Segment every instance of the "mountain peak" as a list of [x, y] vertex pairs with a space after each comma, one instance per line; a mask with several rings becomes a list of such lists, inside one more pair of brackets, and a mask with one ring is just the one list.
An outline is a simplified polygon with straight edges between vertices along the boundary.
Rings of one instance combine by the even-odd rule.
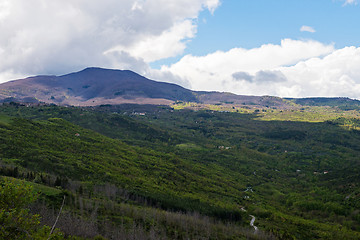
[[8, 98], [22, 99], [25, 97], [33, 97], [43, 102], [60, 104], [75, 105], [95, 105], [106, 104], [139, 103], [168, 104], [176, 100], [185, 101], [197, 101], [193, 92], [180, 86], [173, 84], [151, 80], [129, 70], [106, 69], [97, 67], [89, 67], [80, 71], [60, 76], [37, 76], [25, 79], [22, 79], [0, 85], [0, 100]]
[[[191, 102], [198, 102], [208, 104], [222, 104], [249, 105], [285, 107], [289, 104], [281, 98], [266, 96], [248, 96], [217, 92], [192, 91], [175, 84], [155, 81], [147, 78], [129, 70], [124, 70], [108, 69], [96, 67], [89, 67], [77, 72], [75, 72], [60, 76], [37, 76], [24, 79], [16, 80], [0, 84], [0, 102], [16, 101], [21, 102], [32, 102], [36, 101], [61, 105], [88, 106], [93, 106], [105, 104], [110, 104], [114, 105], [126, 103], [141, 104], [162, 104], [167, 105], [176, 101]], [[343, 106], [360, 105], [359, 101], [353, 100], [346, 98], [307, 98], [303, 99], [287, 99], [296, 104], [303, 105], [334, 106]]]

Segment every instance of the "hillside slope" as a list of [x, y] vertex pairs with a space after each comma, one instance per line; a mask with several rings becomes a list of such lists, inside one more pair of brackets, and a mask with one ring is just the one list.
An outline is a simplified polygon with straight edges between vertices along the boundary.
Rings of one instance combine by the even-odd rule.
[[[1, 166], [17, 166], [23, 171], [38, 171], [79, 181], [85, 186], [111, 184], [149, 202], [151, 206], [169, 210], [196, 212], [241, 226], [249, 226], [251, 214], [256, 217], [255, 225], [263, 232], [272, 233], [280, 239], [358, 239], [360, 235], [359, 170], [360, 137], [357, 119], [339, 119], [316, 123], [280, 121], [260, 121], [255, 114], [247, 114], [186, 110], [174, 111], [169, 108], [153, 108], [143, 116], [129, 114], [113, 107], [89, 108], [71, 108], [52, 106], [28, 107], [11, 103], [0, 107], [0, 148]], [[92, 191], [87, 190], [88, 197]]]
[[184, 101], [197, 101], [192, 91], [186, 89], [174, 84], [150, 80], [131, 71], [114, 70], [97, 68], [88, 68], [78, 72], [60, 76], [39, 76], [18, 80], [11, 81], [0, 85], [0, 97], [6, 101], [16, 100], [23, 101], [36, 101], [66, 105], [82, 105], [80, 106], [92, 105], [130, 103], [140, 103], [167, 104], [173, 101], [179, 100]]
[[116, 105], [125, 103], [142, 104], [169, 105], [174, 103], [191, 102], [200, 104], [200, 108], [204, 108], [204, 105], [210, 104], [242, 107], [257, 107], [290, 109], [296, 106], [301, 107], [302, 105], [329, 106], [340, 106], [344, 109], [360, 109], [360, 101], [344, 98], [328, 98], [284, 99], [279, 97], [267, 96], [255, 96], [237, 95], [232, 93], [222, 92], [216, 92], [194, 91], [187, 89], [175, 84], [151, 80], [131, 71], [125, 70], [116, 70], [97, 68], [87, 68], [81, 71], [68, 74], [61, 76], [36, 76], [12, 81], [0, 84], [0, 102], [19, 102], [36, 103], [40, 102], [61, 105], [84, 106], [95, 106], [107, 104], [111, 104]]

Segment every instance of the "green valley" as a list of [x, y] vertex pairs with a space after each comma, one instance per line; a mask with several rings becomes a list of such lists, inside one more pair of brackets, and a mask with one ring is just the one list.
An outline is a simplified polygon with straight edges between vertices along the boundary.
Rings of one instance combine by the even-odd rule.
[[[345, 109], [332, 106], [294, 103], [294, 107], [285, 109], [247, 106], [238, 107], [230, 104], [201, 106], [187, 103], [167, 106], [125, 104], [121, 105], [104, 105], [96, 107], [63, 107], [54, 105], [6, 103], [0, 106], [0, 160], [1, 184], [5, 187], [11, 183], [30, 186], [37, 194], [37, 200], [30, 205], [32, 214], [40, 214], [42, 225], [52, 226], [65, 195], [64, 211], [60, 216], [56, 238], [83, 239], [295, 239], [360, 239], [360, 233], [360, 132], [359, 109]], [[257, 231], [249, 224], [254, 215]]]

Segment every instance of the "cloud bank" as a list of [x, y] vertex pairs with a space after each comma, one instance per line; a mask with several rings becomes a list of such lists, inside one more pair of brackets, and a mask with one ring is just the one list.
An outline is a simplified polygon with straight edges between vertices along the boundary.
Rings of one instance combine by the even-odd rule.
[[[186, 55], [174, 64], [157, 69], [153, 69], [149, 66], [151, 62], [183, 54], [188, 42], [196, 36], [199, 12], [206, 11], [213, 13], [220, 4], [220, 0], [104, 0], [100, 3], [96, 0], [0, 0], [0, 82], [37, 74], [64, 74], [92, 66], [133, 70], [152, 79], [176, 83], [195, 90], [209, 90], [233, 92], [238, 94], [269, 95], [292, 97], [323, 96], [346, 96], [360, 99], [360, 48], [350, 47], [335, 50], [334, 45], [310, 40], [283, 39], [280, 44], [266, 44], [253, 49], [233, 48], [228, 51], [217, 51], [204, 56]], [[300, 31], [315, 32], [311, 26], [303, 26]], [[348, 0], [343, 3], [352, 6], [358, 2], [354, 0]]]
[[88, 66], [96, 66], [118, 68], [129, 68], [143, 73], [147, 67], [146, 63], [157, 60], [178, 55], [186, 48], [186, 40], [194, 37], [196, 33], [196, 20], [199, 13], [205, 9], [212, 12], [220, 5], [219, 0], [179, 0], [175, 1], [159, 0], [104, 0], [100, 2], [96, 0], [31, 0], [0, 0], [0, 77], [40, 74], [60, 74], [78, 70]]
[[162, 70], [187, 80], [194, 90], [218, 90], [249, 95], [272, 95], [286, 97], [335, 96], [351, 97], [360, 99], [360, 56], [360, 48], [352, 47], [347, 47], [343, 49], [335, 49], [333, 45], [329, 45], [310, 40], [306, 41], [283, 39], [279, 45], [264, 45], [258, 48], [250, 49], [235, 48], [225, 52], [220, 51], [204, 56], [198, 56], [186, 55], [178, 62], [170, 66], [163, 66]]

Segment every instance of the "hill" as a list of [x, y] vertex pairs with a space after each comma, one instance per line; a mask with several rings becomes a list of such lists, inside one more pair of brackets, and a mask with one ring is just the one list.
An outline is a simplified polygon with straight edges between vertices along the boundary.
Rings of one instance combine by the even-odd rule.
[[266, 96], [251, 96], [239, 95], [223, 92], [215, 92], [193, 91], [174, 84], [151, 80], [131, 71], [125, 70], [116, 70], [97, 68], [87, 68], [81, 71], [60, 76], [36, 76], [12, 81], [0, 84], [0, 102], [5, 102], [50, 103], [61, 105], [84, 106], [97, 106], [107, 104], [125, 104], [123, 103], [166, 105], [191, 102], [199, 104], [199, 108], [204, 108], [204, 105], [211, 105], [242, 106], [262, 108], [266, 107], [269, 108], [275, 107], [285, 109], [294, 108], [294, 106], [310, 105], [313, 106], [340, 106], [344, 109], [360, 109], [360, 101], [344, 98], [316, 98], [294, 99], [283, 99], [278, 97]]
[[359, 110], [360, 108], [360, 101], [355, 99], [351, 99], [343, 97], [339, 97], [335, 98], [307, 98], [293, 99], [289, 98], [287, 99], [297, 104], [304, 106], [326, 106], [337, 107], [344, 110], [355, 110], [353, 109]]
[[[57, 217], [56, 212], [65, 196], [65, 211], [60, 219], [58, 234], [62, 232], [70, 239], [196, 239], [360, 239], [360, 233], [360, 164], [359, 160], [360, 152], [360, 101], [346, 98], [325, 98], [285, 99], [269, 96], [242, 96], [229, 93], [191, 91], [176, 85], [152, 81], [130, 71], [90, 68], [79, 72], [61, 76], [39, 76], [1, 84], [0, 130], [0, 191], [6, 192], [9, 187], [29, 185], [40, 199], [31, 206], [32, 214], [40, 214], [44, 225], [51, 226]], [[39, 228], [47, 233], [49, 228]], [[149, 104], [138, 105], [143, 101]], [[78, 107], [68, 105], [83, 105]]]
[[[360, 144], [359, 123], [355, 118], [338, 118], [324, 122], [268, 121], [260, 120], [258, 112], [249, 114], [211, 111], [174, 110], [168, 107], [135, 106], [140, 109], [147, 109], [145, 115], [134, 114], [132, 106], [106, 106], [86, 108], [49, 106], [28, 106], [12, 103], [0, 107], [1, 171], [3, 175], [12, 176], [49, 187], [60, 186], [67, 195], [67, 210], [70, 216], [78, 216], [82, 226], [96, 226], [96, 233], [107, 237], [106, 232], [115, 232], [114, 228], [105, 232], [106, 226], [122, 225], [122, 236], [135, 232], [149, 236], [154, 233], [173, 239], [193, 238], [244, 239], [358, 239], [360, 235], [359, 198]], [[46, 201], [58, 207], [62, 199], [59, 191], [44, 188]], [[251, 219], [250, 215], [256, 217], [255, 225], [261, 230], [254, 235], [249, 225]], [[190, 229], [174, 219], [186, 219], [188, 226], [197, 226]], [[63, 231], [70, 233], [75, 230], [68, 226], [62, 226]], [[43, 216], [49, 215], [45, 210]]]
[[139, 75], [131, 71], [126, 71], [95, 68], [88, 68], [78, 72], [60, 76], [37, 76], [8, 82], [0, 85], [0, 97], [5, 101], [26, 101], [52, 103], [63, 105], [78, 105], [82, 106], [108, 104], [133, 103], [167, 104], [173, 101], [179, 100], [184, 101], [197, 101], [192, 91], [186, 89], [174, 84], [153, 81]]

